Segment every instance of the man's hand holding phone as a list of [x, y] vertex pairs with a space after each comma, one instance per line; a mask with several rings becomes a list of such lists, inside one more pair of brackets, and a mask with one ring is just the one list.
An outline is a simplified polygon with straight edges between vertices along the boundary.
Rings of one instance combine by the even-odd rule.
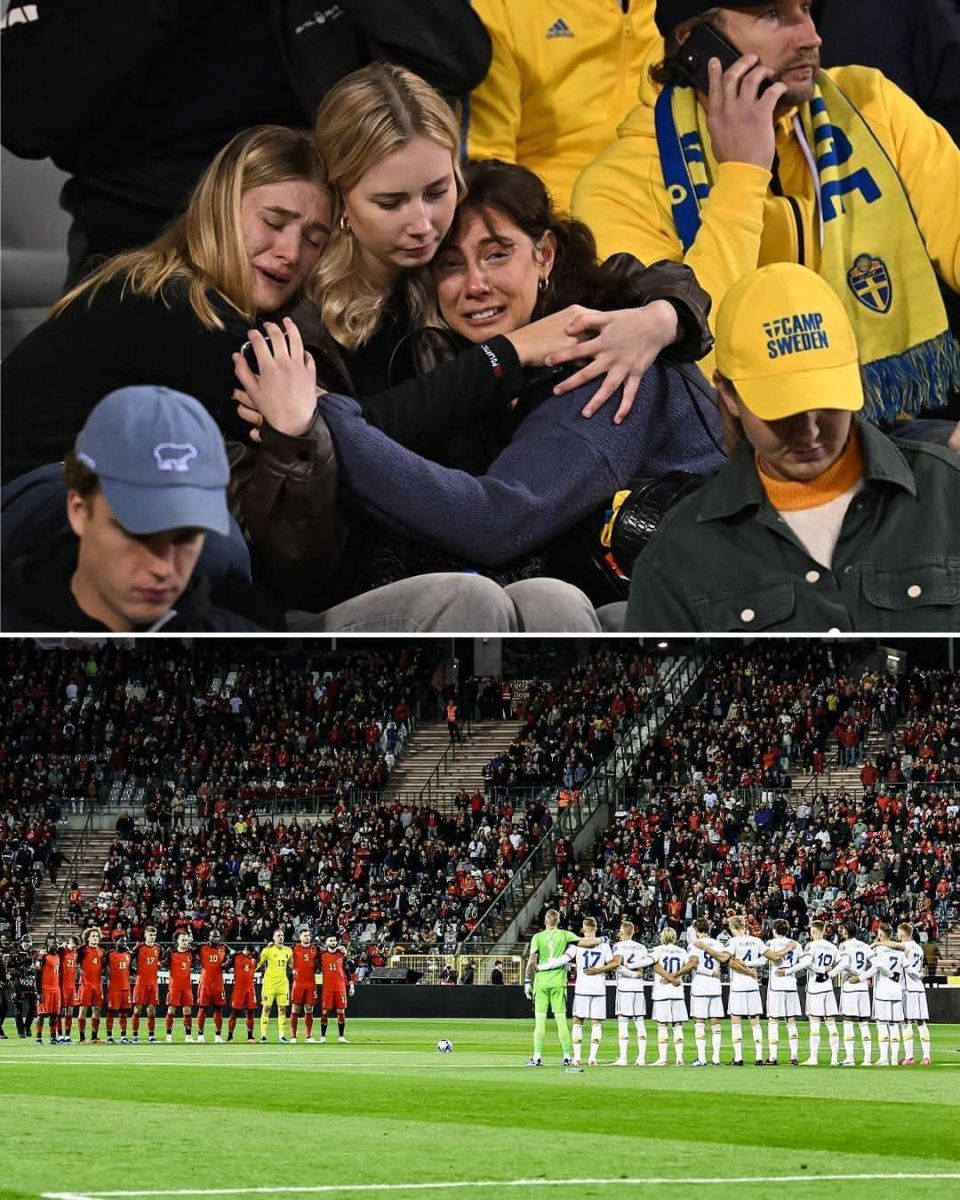
[[260, 425], [265, 421], [278, 432], [295, 437], [304, 436], [313, 421], [317, 402], [316, 365], [311, 355], [305, 351], [298, 328], [290, 318], [284, 318], [283, 327], [273, 322], [264, 322], [266, 336], [257, 330], [251, 330], [249, 343], [258, 365], [257, 374], [252, 370], [243, 353], [233, 354], [235, 374], [240, 386], [232, 395], [238, 406], [238, 415], [252, 426], [251, 440], [260, 441]]
[[761, 92], [762, 85], [772, 79], [773, 71], [760, 63], [757, 55], [751, 54], [742, 57], [725, 71], [717, 58], [710, 59], [708, 67], [709, 87], [707, 106], [707, 122], [711, 137], [713, 152], [718, 163], [739, 162], [755, 165], [767, 170], [772, 169], [776, 150], [774, 116], [776, 105], [788, 89], [782, 82], [772, 82]]

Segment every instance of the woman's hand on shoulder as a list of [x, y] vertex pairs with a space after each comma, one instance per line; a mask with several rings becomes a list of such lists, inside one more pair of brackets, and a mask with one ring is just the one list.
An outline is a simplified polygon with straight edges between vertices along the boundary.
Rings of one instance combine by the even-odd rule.
[[316, 365], [311, 355], [306, 352], [297, 325], [289, 318], [284, 318], [282, 327], [274, 322], [264, 322], [266, 336], [257, 329], [249, 330], [249, 339], [260, 373], [254, 372], [241, 353], [233, 353], [235, 374], [240, 386], [232, 395], [238, 404], [238, 415], [252, 426], [251, 439], [260, 441], [260, 428], [264, 421], [279, 433], [299, 438], [307, 432], [314, 418], [318, 391], [316, 381]]
[[554, 389], [557, 395], [565, 394], [601, 376], [606, 377], [582, 412], [588, 418], [600, 409], [622, 384], [623, 394], [613, 421], [619, 425], [631, 410], [643, 377], [664, 349], [675, 342], [680, 331], [677, 310], [666, 300], [657, 300], [641, 307], [607, 312], [584, 310], [568, 324], [564, 332], [571, 337], [589, 338], [575, 347], [550, 354], [545, 363], [552, 366], [588, 357], [593, 360]]

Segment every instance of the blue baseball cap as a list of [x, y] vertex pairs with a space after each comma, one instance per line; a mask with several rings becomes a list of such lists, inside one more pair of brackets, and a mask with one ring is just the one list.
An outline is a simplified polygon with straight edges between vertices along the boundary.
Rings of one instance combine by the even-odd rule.
[[111, 392], [96, 405], [77, 437], [74, 450], [77, 459], [97, 475], [112, 512], [123, 527], [132, 534], [150, 534], [180, 528], [198, 528], [227, 536], [230, 526], [226, 495], [230, 472], [222, 433], [205, 408], [195, 398], [160, 385], [130, 386]]

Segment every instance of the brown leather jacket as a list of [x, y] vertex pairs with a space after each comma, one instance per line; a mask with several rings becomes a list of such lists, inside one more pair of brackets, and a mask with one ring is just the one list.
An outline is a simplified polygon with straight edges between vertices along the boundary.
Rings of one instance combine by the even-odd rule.
[[[312, 427], [302, 438], [288, 437], [264, 425], [260, 447], [228, 443], [232, 472], [231, 497], [234, 514], [249, 536], [257, 575], [281, 602], [292, 608], [322, 605], [322, 590], [337, 568], [348, 533], [337, 502], [337, 466], [330, 433], [318, 409]], [[647, 268], [630, 254], [613, 255], [603, 266], [600, 286], [579, 301], [598, 308], [632, 307], [665, 298], [676, 306], [681, 319], [681, 337], [665, 354], [677, 361], [694, 361], [708, 352], [713, 341], [707, 322], [711, 301], [687, 266], [665, 261]], [[428, 385], [419, 378], [458, 353], [457, 341], [444, 331], [426, 329], [412, 332], [404, 369], [415, 377], [389, 392], [379, 395], [384, 407], [390, 409], [390, 434], [403, 444], [412, 444], [404, 435], [399, 393], [420, 427], [424, 414], [417, 404], [417, 389]], [[336, 342], [298, 315], [305, 340], [317, 360], [321, 387], [356, 394]], [[453, 409], [435, 404], [430, 418], [438, 440], [464, 426], [462, 409], [456, 416], [456, 425], [442, 426]], [[478, 397], [474, 421], [492, 400]], [[375, 410], [367, 414], [373, 424], [379, 424]]]

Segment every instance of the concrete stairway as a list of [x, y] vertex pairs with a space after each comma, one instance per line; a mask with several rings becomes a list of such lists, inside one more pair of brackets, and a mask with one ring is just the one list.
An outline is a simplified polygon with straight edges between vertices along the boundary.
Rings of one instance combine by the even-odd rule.
[[[100, 892], [102, 881], [102, 870], [115, 835], [112, 828], [91, 831], [88, 836], [83, 855], [75, 874], [71, 874], [73, 858], [81, 836], [81, 828], [73, 829], [66, 828], [58, 836], [58, 845], [66, 859], [55, 888], [47, 880], [38, 893], [30, 923], [32, 935], [36, 938], [45, 935], [52, 923], [63, 885], [71, 886], [74, 879], [78, 880], [86, 903]], [[65, 911], [58, 932], [69, 932], [71, 928]]]
[[[423, 801], [444, 810], [452, 809], [454, 798], [461, 788], [471, 792], [484, 789], [483, 768], [496, 753], [509, 745], [519, 728], [517, 721], [479, 721], [472, 725], [469, 735], [464, 733], [464, 742], [454, 748], [439, 776], [433, 778], [428, 794], [424, 794]], [[446, 723], [422, 724], [414, 731], [394, 769], [383, 793], [383, 802], [390, 803], [398, 799], [410, 802], [420, 794], [450, 746], [449, 735]]]
[[[856, 797], [860, 796], [863, 790], [860, 779], [861, 766], [845, 767], [836, 765], [837, 755], [837, 739], [831, 736], [826, 747], [827, 767], [818, 787], [832, 796], [839, 791], [843, 790]], [[886, 734], [879, 730], [871, 729], [868, 734], [864, 760], [868, 758], [875, 762], [877, 755], [886, 747]], [[807, 787], [813, 778], [811, 774], [795, 774], [793, 778], [794, 797]]]

